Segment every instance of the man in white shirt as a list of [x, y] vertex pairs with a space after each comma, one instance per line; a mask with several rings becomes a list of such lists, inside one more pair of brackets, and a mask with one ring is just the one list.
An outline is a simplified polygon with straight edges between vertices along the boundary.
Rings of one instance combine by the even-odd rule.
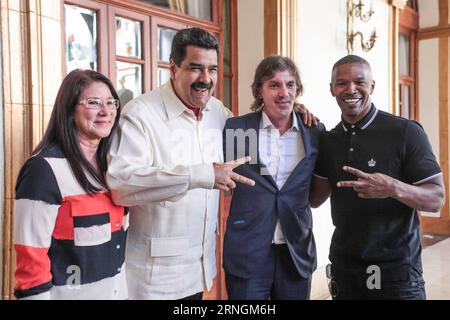
[[288, 58], [279, 56], [269, 56], [260, 62], [256, 70], [252, 89], [255, 100], [252, 106], [253, 113], [227, 120], [224, 131], [224, 147], [226, 160], [237, 159], [237, 155], [252, 155], [253, 149], [251, 143], [238, 144], [243, 135], [257, 137], [257, 164], [245, 164], [236, 169], [237, 173], [253, 179], [256, 183], [252, 189], [239, 183], [233, 193], [224, 241], [224, 264], [227, 292], [230, 299], [309, 299], [312, 273], [316, 267], [316, 253], [312, 227], [311, 211], [308, 203], [309, 187], [318, 153], [319, 138], [324, 128], [322, 124], [309, 128], [304, 126], [298, 113], [294, 111], [295, 100], [302, 92], [302, 85], [298, 70], [293, 61]]
[[230, 190], [238, 184], [254, 185], [253, 181], [231, 171], [250, 159], [243, 158], [231, 163], [223, 163], [222, 148], [222, 130], [225, 122], [231, 115], [230, 111], [217, 99], [212, 96], [217, 82], [219, 47], [217, 39], [203, 29], [192, 28], [179, 31], [173, 39], [170, 63], [171, 79], [160, 88], [138, 97], [127, 104], [122, 113], [118, 131], [113, 140], [107, 177], [114, 202], [130, 207], [130, 222], [126, 252], [127, 279], [130, 299], [201, 299], [204, 289], [210, 290], [216, 273], [215, 234], [218, 221], [219, 190]]

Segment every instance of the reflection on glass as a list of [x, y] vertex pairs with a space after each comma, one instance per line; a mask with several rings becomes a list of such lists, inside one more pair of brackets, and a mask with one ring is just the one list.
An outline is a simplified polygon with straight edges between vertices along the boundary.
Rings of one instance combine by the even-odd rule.
[[224, 50], [223, 57], [223, 64], [224, 72], [230, 72], [231, 68], [231, 29], [230, 8], [230, 4], [229, 0], [224, 0], [223, 3], [223, 46]]
[[409, 38], [407, 34], [400, 33], [399, 36], [399, 71], [400, 75], [409, 75], [410, 70], [409, 69], [410, 56], [409, 55]]
[[129, 101], [137, 96], [141, 95], [142, 91], [142, 86], [141, 65], [135, 64], [126, 63], [118, 61], [116, 62], [117, 74], [117, 85], [117, 90], [122, 107]]
[[170, 78], [170, 70], [166, 68], [158, 68], [158, 87], [159, 87], [167, 82]]
[[97, 17], [96, 12], [91, 10], [72, 5], [64, 4], [64, 14], [65, 30], [66, 40], [65, 38], [66, 51], [67, 73], [77, 68], [86, 69], [97, 70], [98, 65], [97, 58]]
[[225, 77], [223, 78], [224, 84], [224, 105], [231, 110], [232, 105], [231, 104], [231, 80], [229, 77]]
[[116, 17], [116, 54], [121, 56], [130, 57], [141, 58], [141, 29], [140, 22], [120, 17]]
[[141, 2], [145, 2], [150, 4], [159, 6], [174, 11], [186, 14], [195, 17], [206, 20], [211, 20], [211, 0], [140, 0]]
[[177, 31], [171, 29], [158, 27], [158, 45], [157, 49], [158, 53], [158, 60], [161, 62], [165, 62], [169, 63], [172, 41]]
[[410, 117], [410, 88], [407, 84], [405, 87], [404, 110], [404, 117], [409, 119]]

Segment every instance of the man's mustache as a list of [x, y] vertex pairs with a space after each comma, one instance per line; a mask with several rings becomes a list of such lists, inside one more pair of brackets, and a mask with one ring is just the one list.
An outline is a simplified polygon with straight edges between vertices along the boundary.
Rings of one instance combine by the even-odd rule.
[[192, 88], [197, 90], [206, 89], [208, 90], [212, 88], [213, 86], [212, 80], [211, 82], [207, 83], [200, 82], [196, 82], [191, 85]]

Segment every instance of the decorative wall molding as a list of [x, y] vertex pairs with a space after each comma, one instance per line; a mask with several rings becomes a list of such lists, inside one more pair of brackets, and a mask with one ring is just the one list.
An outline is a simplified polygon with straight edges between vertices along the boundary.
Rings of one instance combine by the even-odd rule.
[[13, 248], [13, 211], [15, 194], [14, 189], [18, 173], [25, 160], [40, 140], [44, 132], [62, 76], [60, 62], [62, 55], [61, 32], [61, 0], [11, 0], [1, 1], [1, 11], [0, 15], [2, 44], [2, 57], [3, 71], [2, 75], [4, 99], [4, 121], [5, 201], [3, 211], [3, 252], [2, 295], [3, 299], [13, 299], [15, 259]]
[[297, 19], [297, 0], [265, 0], [264, 5], [264, 32], [265, 36], [264, 43], [264, 55], [279, 54], [293, 58], [296, 56], [296, 48], [295, 33], [298, 28]]

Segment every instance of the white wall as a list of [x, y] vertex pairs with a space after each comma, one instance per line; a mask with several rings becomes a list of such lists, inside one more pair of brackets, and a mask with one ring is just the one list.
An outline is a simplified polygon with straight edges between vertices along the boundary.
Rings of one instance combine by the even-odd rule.
[[[427, 134], [437, 159], [439, 159], [439, 117], [439, 39], [426, 39], [419, 41], [419, 59], [417, 81], [418, 79], [419, 112], [420, 122], [424, 128]], [[419, 27], [422, 28], [437, 26], [439, 22], [439, 7], [438, 0], [419, 0]], [[421, 212], [422, 216], [439, 217], [441, 212], [434, 213]]]
[[[433, 149], [434, 154], [439, 161], [439, 116], [439, 39], [428, 39], [419, 41], [419, 60], [417, 80], [418, 80], [419, 102], [419, 112], [420, 122], [424, 128], [427, 134]], [[420, 212], [423, 216], [440, 217], [440, 212], [434, 213]]]
[[[347, 13], [346, 0], [324, 0], [320, 1], [310, 0], [298, 0], [299, 29], [298, 34], [299, 53], [295, 59], [300, 70], [305, 88], [304, 94], [300, 99], [312, 112], [318, 116], [328, 129], [333, 128], [340, 120], [340, 110], [329, 91], [332, 65], [339, 59], [347, 54], [346, 44], [347, 20]], [[378, 38], [373, 49], [368, 53], [364, 52], [356, 47], [354, 53], [367, 59], [371, 65], [376, 86], [372, 99], [378, 109], [389, 110], [389, 77], [390, 73], [389, 66], [389, 6], [383, 0], [374, 0], [374, 15], [369, 23], [369, 29], [372, 30], [372, 25], [376, 27]], [[328, 263], [329, 245], [334, 228], [331, 221], [329, 201], [317, 209], [313, 210], [314, 220], [314, 230], [318, 252], [318, 265], [322, 266]]]
[[418, 1], [419, 13], [419, 28], [425, 28], [430, 27], [437, 26], [439, 22], [439, 7], [438, 0], [420, 0]]
[[434, 154], [439, 158], [439, 126], [436, 124], [439, 124], [439, 44], [438, 39], [428, 39], [419, 41], [419, 58], [420, 56], [418, 67], [419, 112], [420, 122], [424, 128], [431, 142]]
[[257, 64], [264, 58], [264, 0], [237, 0], [238, 22], [238, 93], [239, 116], [250, 112], [250, 106], [254, 99], [251, 93], [250, 85], [251, 85]]

